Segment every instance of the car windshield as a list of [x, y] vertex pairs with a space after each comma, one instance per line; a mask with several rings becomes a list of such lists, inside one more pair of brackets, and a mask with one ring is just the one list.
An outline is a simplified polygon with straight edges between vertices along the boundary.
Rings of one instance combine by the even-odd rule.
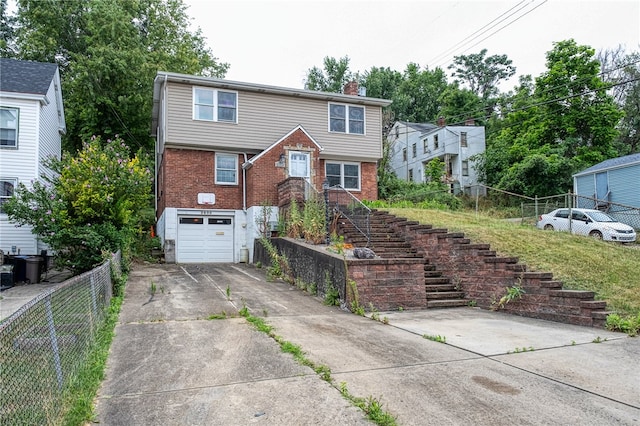
[[612, 218], [608, 215], [604, 213], [600, 212], [589, 212], [588, 215], [590, 217], [596, 222], [618, 222]]

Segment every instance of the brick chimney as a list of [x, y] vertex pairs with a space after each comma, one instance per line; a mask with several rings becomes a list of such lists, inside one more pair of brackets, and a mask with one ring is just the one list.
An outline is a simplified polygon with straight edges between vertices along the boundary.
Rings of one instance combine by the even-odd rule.
[[465, 126], [475, 126], [475, 120], [472, 118], [467, 118], [465, 121]]
[[358, 96], [359, 94], [359, 90], [358, 83], [356, 80], [346, 83], [343, 89], [343, 93], [347, 95], [351, 95]]
[[447, 124], [446, 123], [445, 117], [441, 116], [437, 118], [437, 124], [439, 127], [443, 127]]

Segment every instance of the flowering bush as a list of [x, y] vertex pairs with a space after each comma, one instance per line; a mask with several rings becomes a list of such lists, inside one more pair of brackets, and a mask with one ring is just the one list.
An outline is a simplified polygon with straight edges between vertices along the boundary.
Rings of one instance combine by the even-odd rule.
[[149, 169], [144, 166], [140, 155], [131, 156], [128, 148], [120, 137], [104, 142], [98, 137], [94, 137], [83, 145], [83, 149], [74, 157], [65, 155], [59, 160], [54, 158], [47, 160], [47, 164], [55, 173], [54, 177], [42, 177], [43, 182], [35, 181], [29, 189], [23, 184], [19, 185], [13, 198], [4, 205], [10, 219], [21, 225], [31, 225], [35, 233], [56, 252], [57, 258], [66, 267], [82, 273], [103, 261], [103, 252], [113, 252], [120, 249], [127, 255], [136, 231], [137, 214], [151, 199], [152, 177]]

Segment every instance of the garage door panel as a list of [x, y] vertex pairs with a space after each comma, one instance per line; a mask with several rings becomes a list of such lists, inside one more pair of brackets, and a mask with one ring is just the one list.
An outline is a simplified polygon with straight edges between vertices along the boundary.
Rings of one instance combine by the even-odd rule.
[[182, 263], [213, 262], [233, 262], [233, 248], [234, 244], [233, 233], [233, 223], [231, 218], [194, 217], [179, 217], [177, 260]]

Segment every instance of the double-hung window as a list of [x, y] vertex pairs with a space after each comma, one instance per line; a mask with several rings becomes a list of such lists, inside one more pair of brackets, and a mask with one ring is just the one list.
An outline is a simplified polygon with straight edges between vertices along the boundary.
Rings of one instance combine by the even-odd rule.
[[460, 135], [460, 143], [461, 147], [466, 147], [468, 146], [467, 137], [467, 132], [461, 132]]
[[19, 108], [0, 107], [0, 147], [7, 147], [16, 148], [18, 145], [18, 134], [19, 112]]
[[365, 111], [363, 107], [341, 104], [329, 104], [329, 131], [333, 132], [353, 134], [359, 134], [363, 135], [365, 132]]
[[0, 213], [4, 213], [4, 209], [3, 207], [4, 203], [8, 201], [14, 194], [15, 188], [16, 190], [17, 180], [15, 179], [8, 179], [2, 178], [4, 179], [0, 179]]
[[326, 162], [325, 167], [325, 174], [330, 186], [340, 185], [343, 189], [352, 190], [360, 191], [360, 163], [329, 162]]
[[465, 160], [464, 159], [461, 163], [461, 169], [462, 167], [461, 173], [462, 171], [462, 176], [469, 176], [469, 162]]
[[428, 143], [428, 139], [424, 139], [423, 142], [423, 153], [425, 153], [425, 154], [429, 152]]
[[223, 185], [237, 185], [238, 181], [237, 179], [238, 173], [238, 158], [236, 154], [215, 153], [215, 183]]
[[196, 120], [209, 121], [226, 122], [237, 123], [237, 93], [228, 91], [213, 89], [194, 87], [193, 92], [193, 118]]

